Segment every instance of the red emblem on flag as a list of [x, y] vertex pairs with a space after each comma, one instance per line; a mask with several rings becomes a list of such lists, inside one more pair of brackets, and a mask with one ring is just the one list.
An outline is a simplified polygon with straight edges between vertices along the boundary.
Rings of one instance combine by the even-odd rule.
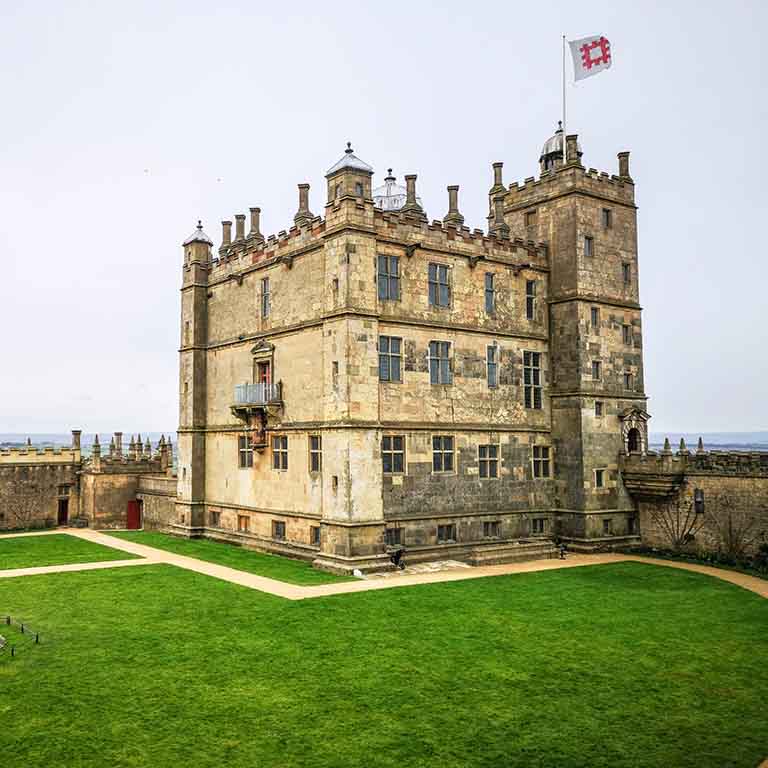
[[[590, 70], [593, 66], [601, 64], [610, 64], [611, 55], [610, 52], [610, 43], [606, 38], [601, 36], [599, 39], [592, 41], [581, 46], [581, 52], [582, 64], [585, 69]], [[591, 53], [598, 48], [598, 53], [594, 58]]]

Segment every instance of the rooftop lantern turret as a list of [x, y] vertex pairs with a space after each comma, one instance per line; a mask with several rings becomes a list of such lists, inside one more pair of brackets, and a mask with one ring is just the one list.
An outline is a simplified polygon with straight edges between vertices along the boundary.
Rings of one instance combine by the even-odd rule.
[[[396, 183], [396, 179], [391, 168], [388, 168], [388, 174], [384, 180], [384, 184], [374, 189], [372, 194], [375, 207], [379, 208], [384, 211], [396, 211], [402, 209], [406, 203], [407, 195], [407, 191], [405, 187]], [[421, 205], [421, 199], [416, 197], [418, 204]]]
[[[558, 128], [552, 136], [543, 145], [540, 157], [540, 168], [541, 172], [550, 171], [563, 166], [563, 148], [564, 138], [562, 125], [562, 121], [558, 121]], [[583, 154], [580, 145], [577, 144], [577, 156], [579, 160]], [[569, 162], [573, 161], [576, 159], [569, 157]]]
[[373, 173], [373, 168], [355, 155], [350, 142], [347, 142], [347, 147], [342, 157], [327, 171], [326, 176], [328, 184], [328, 204], [339, 201], [345, 197], [354, 197], [360, 200], [371, 198], [371, 180]]

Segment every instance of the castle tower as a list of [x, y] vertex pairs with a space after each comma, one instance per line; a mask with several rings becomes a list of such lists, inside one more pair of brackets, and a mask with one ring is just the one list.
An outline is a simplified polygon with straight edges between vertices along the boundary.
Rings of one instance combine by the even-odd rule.
[[[581, 149], [574, 134], [564, 138], [560, 129], [544, 145], [540, 158], [542, 177], [535, 183], [529, 178], [523, 186], [513, 184], [505, 195], [504, 214], [513, 236], [548, 241], [550, 254], [549, 317], [551, 380], [552, 440], [558, 479], [559, 506], [564, 513], [564, 533], [574, 540], [634, 532], [634, 505], [623, 486], [617, 467], [620, 453], [647, 449], [647, 435], [642, 355], [641, 317], [638, 293], [637, 231], [634, 184], [629, 174], [629, 153], [619, 153], [619, 174], [611, 176], [581, 166]], [[568, 163], [562, 164], [563, 139], [566, 143]]]
[[212, 244], [199, 221], [197, 228], [183, 243], [184, 255], [181, 309], [180, 384], [179, 404], [178, 491], [176, 527], [179, 533], [193, 537], [204, 524], [205, 474], [205, 439], [207, 380], [206, 366], [208, 278]]

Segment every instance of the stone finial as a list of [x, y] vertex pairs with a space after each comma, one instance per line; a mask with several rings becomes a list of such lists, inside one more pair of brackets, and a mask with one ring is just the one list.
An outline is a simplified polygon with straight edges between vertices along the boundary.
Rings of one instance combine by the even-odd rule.
[[679, 446], [678, 455], [689, 455], [690, 452], [687, 448], [685, 441], [683, 437], [681, 437]]
[[236, 227], [236, 231], [235, 242], [242, 242], [245, 238], [245, 214], [235, 214]]
[[26, 445], [30, 447], [31, 447], [32, 444], [31, 439], [30, 437], [27, 437]]
[[426, 218], [422, 207], [418, 202], [416, 192], [416, 186], [417, 174], [409, 174], [404, 176], [406, 183], [406, 200], [405, 205], [401, 208], [401, 212], [415, 214]]
[[453, 185], [447, 187], [449, 199], [449, 210], [443, 220], [447, 224], [453, 224], [457, 226], [463, 225], [464, 219], [458, 208], [458, 197], [459, 185]]
[[305, 183], [298, 185], [299, 195], [299, 208], [294, 218], [295, 226], [301, 226], [310, 223], [314, 217], [309, 208], [309, 195], [310, 185]]
[[151, 447], [151, 443], [149, 437], [147, 437], [145, 445], [144, 453], [147, 458], [151, 457], [152, 448]]
[[110, 441], [109, 453], [110, 457], [115, 455], [115, 441], [113, 436]]
[[630, 151], [624, 151], [618, 153], [619, 174], [620, 178], [631, 179], [629, 168], [629, 163]]
[[663, 454], [670, 454], [672, 453], [671, 449], [671, 445], [668, 437], [665, 437], [665, 439], [662, 451]]
[[567, 165], [580, 165], [578, 146], [578, 134], [572, 134], [566, 136]]
[[158, 444], [158, 448], [161, 448], [165, 446], [165, 439], [164, 434], [162, 434]]
[[260, 217], [261, 209], [258, 207], [250, 207], [250, 230], [248, 234], [248, 238], [254, 240], [264, 241], [264, 237], [260, 231]]
[[98, 434], [95, 434], [93, 443], [92, 448], [92, 455], [95, 457], [100, 457], [101, 453], [101, 448]]
[[231, 220], [223, 220], [222, 223], [222, 248], [226, 248], [231, 244], [232, 222]]
[[117, 456], [122, 456], [122, 442], [123, 432], [115, 432], [114, 434], [115, 448], [115, 452]]
[[701, 454], [705, 453], [705, 450], [702, 437], [701, 436], [698, 438], [698, 442], [696, 452], [697, 454]]
[[494, 217], [490, 232], [501, 238], [508, 239], [510, 235], [510, 229], [504, 219], [503, 208], [504, 198], [504, 194], [499, 194], [493, 199], [494, 207]]

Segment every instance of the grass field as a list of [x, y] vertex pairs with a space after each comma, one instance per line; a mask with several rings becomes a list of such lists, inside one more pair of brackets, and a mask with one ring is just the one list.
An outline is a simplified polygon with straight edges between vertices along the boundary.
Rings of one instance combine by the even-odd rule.
[[135, 559], [134, 555], [64, 534], [52, 534], [42, 536], [0, 537], [0, 570], [90, 562]]
[[0, 714], [4, 755], [15, 765], [100, 766], [305, 766], [337, 768], [425, 766], [672, 768], [754, 768], [768, 753], [768, 600], [704, 576], [635, 562], [360, 593], [292, 602], [166, 565], [0, 580], [0, 613], [11, 613], [41, 631], [42, 645], [22, 645], [15, 659], [0, 655]]
[[158, 532], [146, 531], [134, 531], [132, 532], [116, 532], [111, 534], [120, 538], [160, 549], [237, 569], [243, 571], [298, 585], [311, 585], [353, 580], [354, 577], [339, 576], [313, 568], [310, 563], [276, 555], [258, 552], [226, 543], [203, 539], [185, 539]]

